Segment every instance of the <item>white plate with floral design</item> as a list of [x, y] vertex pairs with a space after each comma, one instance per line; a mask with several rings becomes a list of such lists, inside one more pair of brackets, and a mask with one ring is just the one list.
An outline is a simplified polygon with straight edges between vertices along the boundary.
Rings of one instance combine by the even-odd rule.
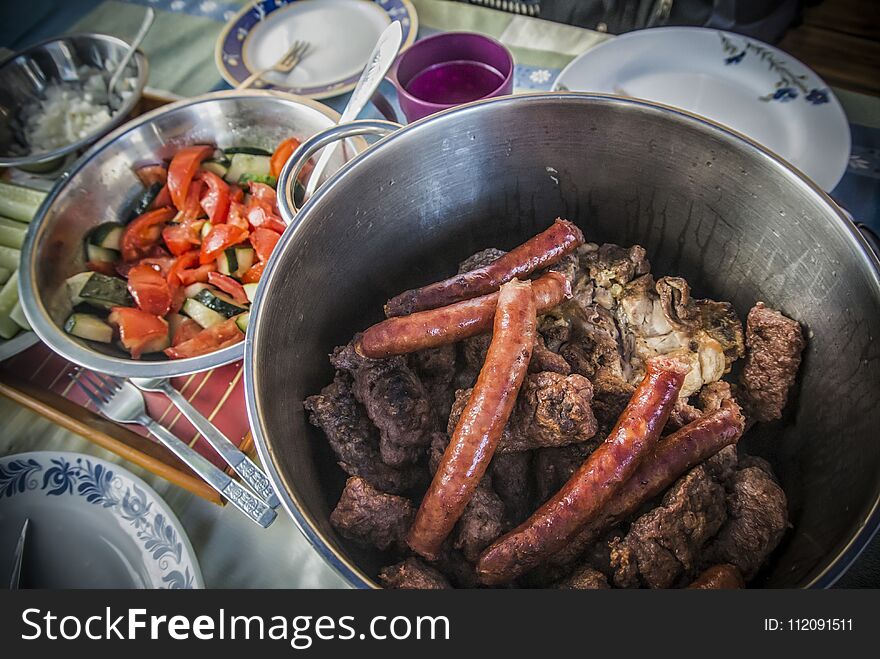
[[190, 589], [203, 587], [202, 575], [190, 543], [177, 518], [155, 491], [139, 478], [120, 466], [85, 454], [49, 451], [23, 453], [0, 458], [0, 576], [11, 575], [14, 550], [25, 517], [30, 520], [21, 571], [21, 588], [91, 588]]
[[572, 61], [557, 77], [554, 89], [618, 94], [657, 102], [683, 109], [727, 126], [757, 141], [801, 170], [827, 192], [835, 187], [846, 170], [851, 144], [850, 129], [841, 105], [829, 88], [813, 71], [790, 55], [774, 47], [741, 35], [706, 28], [684, 27], [664, 27], [631, 32], [604, 42]]

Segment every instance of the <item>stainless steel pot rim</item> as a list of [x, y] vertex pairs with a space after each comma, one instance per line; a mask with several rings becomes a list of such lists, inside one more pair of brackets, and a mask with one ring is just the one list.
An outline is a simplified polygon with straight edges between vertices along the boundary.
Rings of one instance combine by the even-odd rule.
[[[385, 144], [449, 114], [467, 112], [489, 104], [506, 105], [512, 103], [539, 103], [562, 99], [577, 101], [594, 101], [637, 106], [674, 115], [691, 122], [695, 122], [755, 149], [761, 156], [777, 163], [793, 178], [831, 207], [838, 221], [838, 226], [857, 247], [863, 261], [872, 273], [876, 295], [880, 300], [880, 256], [874, 254], [859, 230], [832, 199], [803, 173], [781, 157], [742, 134], [716, 122], [674, 107], [629, 97], [583, 92], [551, 92], [545, 93], [514, 95], [476, 101], [440, 112], [417, 121], [381, 139], [350, 161], [319, 188], [300, 210], [297, 221], [289, 225], [269, 260], [253, 306], [250, 321], [251, 329], [259, 327], [262, 299], [276, 273], [275, 265], [300, 227], [310, 208], [326, 196], [331, 195], [344, 176], [365, 162]], [[332, 568], [356, 588], [379, 588], [377, 584], [361, 570], [333, 549], [331, 543], [318, 529], [317, 523], [302, 511], [298, 498], [283, 487], [283, 480], [276, 466], [260, 421], [260, 406], [256, 400], [255, 379], [256, 331], [250, 331], [246, 339], [244, 353], [244, 371], [246, 406], [251, 430], [259, 457], [280, 496], [283, 506], [306, 538]], [[804, 588], [829, 588], [836, 582], [871, 541], [880, 527], [880, 497], [876, 497], [858, 530], [844, 547], [828, 561], [826, 567], [807, 584]]]
[[[25, 166], [49, 162], [72, 152], [94, 140], [94, 135], [110, 128], [114, 130], [123, 123], [140, 99], [149, 75], [149, 62], [141, 50], [137, 50], [134, 57], [138, 75], [136, 93], [131, 94], [124, 102], [117, 113], [111, 117], [109, 121], [89, 135], [71, 144], [40, 154], [15, 157], [7, 156], [0, 156], [0, 165], [10, 167]], [[1, 67], [16, 58], [25, 55], [47, 44], [74, 38], [89, 38], [112, 43], [124, 49], [128, 48], [129, 44], [121, 39], [110, 35], [98, 33], [80, 33], [49, 38], [32, 45], [25, 49], [14, 53], [0, 62]]]
[[22, 306], [29, 323], [39, 338], [57, 353], [80, 366], [120, 377], [173, 377], [198, 373], [241, 360], [244, 354], [243, 342], [205, 355], [185, 359], [161, 361], [140, 361], [107, 355], [88, 349], [69, 337], [52, 321], [37, 292], [34, 271], [36, 265], [33, 261], [34, 246], [44, 217], [66, 184], [96, 156], [121, 136], [151, 121], [156, 117], [187, 107], [223, 99], [269, 98], [307, 106], [337, 122], [339, 114], [316, 101], [273, 90], [227, 90], [182, 100], [153, 110], [118, 128], [98, 141], [85, 153], [57, 180], [32, 221], [22, 248], [19, 289]]

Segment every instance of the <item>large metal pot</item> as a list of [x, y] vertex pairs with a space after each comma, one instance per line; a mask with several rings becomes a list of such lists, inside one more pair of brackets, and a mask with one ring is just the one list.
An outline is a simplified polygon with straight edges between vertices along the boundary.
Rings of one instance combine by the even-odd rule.
[[828, 586], [838, 578], [877, 530], [880, 488], [880, 266], [849, 220], [816, 186], [777, 157], [744, 138], [710, 122], [667, 107], [629, 99], [582, 94], [555, 94], [505, 98], [472, 104], [417, 123], [386, 137], [340, 172], [309, 201], [271, 259], [251, 321], [245, 359], [248, 410], [258, 450], [288, 511], [325, 558], [355, 586], [373, 587], [380, 559], [337, 536], [327, 520], [344, 481], [324, 438], [308, 424], [301, 402], [333, 379], [327, 354], [358, 330], [382, 318], [382, 302], [399, 291], [447, 276], [464, 257], [488, 245], [507, 249], [546, 227], [557, 215], [576, 221], [590, 240], [645, 245], [656, 273], [684, 275], [700, 297], [731, 300], [742, 317], [760, 299], [806, 324], [809, 339], [796, 398], [785, 423], [755, 427], [743, 441], [747, 450], [770, 459], [788, 495], [792, 526], [758, 582], [769, 587]]
[[[218, 92], [180, 101], [157, 109], [129, 122], [90, 149], [61, 177], [31, 223], [22, 252], [20, 288], [24, 312], [37, 335], [56, 352], [72, 362], [101, 372], [127, 377], [171, 377], [203, 371], [242, 359], [243, 347], [240, 343], [205, 355], [179, 360], [168, 360], [160, 353], [133, 360], [128, 354], [112, 346], [104, 347], [78, 340], [63, 331], [63, 324], [71, 310], [65, 279], [85, 269], [83, 239], [91, 228], [104, 222], [120, 220], [143, 189], [134, 171], [138, 166], [169, 160], [180, 147], [193, 144], [212, 144], [222, 147], [246, 145], [272, 149], [289, 136], [305, 139], [336, 124], [340, 116], [333, 110], [312, 100], [274, 91], [251, 90]], [[351, 150], [336, 149], [330, 171], [340, 168], [345, 158], [364, 146], [358, 139]]]

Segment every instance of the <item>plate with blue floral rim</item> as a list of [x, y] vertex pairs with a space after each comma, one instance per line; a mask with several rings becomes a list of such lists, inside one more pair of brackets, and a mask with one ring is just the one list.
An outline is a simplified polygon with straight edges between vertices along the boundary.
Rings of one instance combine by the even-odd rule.
[[832, 191], [846, 171], [851, 145], [850, 128], [841, 105], [826, 83], [808, 67], [787, 53], [759, 41], [736, 34], [707, 28], [685, 27], [663, 27], [630, 32], [602, 43], [573, 60], [559, 75], [554, 85], [555, 90], [586, 91], [622, 95], [653, 101], [680, 108], [727, 126], [765, 146], [802, 171], [825, 191]]
[[120, 466], [89, 455], [67, 452], [42, 451], [16, 454], [0, 458], [0, 578], [11, 573], [14, 550], [25, 517], [30, 520], [21, 573], [22, 588], [91, 588], [192, 589], [204, 587], [201, 572], [192, 547], [177, 518], [155, 491], [139, 478]]
[[276, 89], [315, 99], [337, 96], [354, 88], [378, 38], [387, 25], [394, 21], [400, 21], [403, 34], [402, 51], [414, 42], [418, 29], [418, 17], [410, 0], [257, 0], [242, 10], [228, 22], [219, 36], [215, 48], [215, 62], [223, 78], [235, 88], [254, 72], [272, 67], [296, 40], [305, 40], [310, 46], [301, 60], [288, 75], [271, 71], [253, 86], [259, 88]]

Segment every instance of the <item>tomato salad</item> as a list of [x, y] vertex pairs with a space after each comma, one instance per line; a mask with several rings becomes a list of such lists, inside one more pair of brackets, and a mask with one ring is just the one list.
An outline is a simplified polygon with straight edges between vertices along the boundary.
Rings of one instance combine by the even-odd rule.
[[66, 280], [74, 310], [65, 323], [67, 333], [86, 340], [119, 345], [135, 359], [149, 353], [163, 352], [170, 359], [195, 357], [241, 342], [248, 324], [250, 306], [265, 264], [285, 228], [277, 207], [275, 187], [280, 170], [300, 142], [294, 137], [280, 143], [273, 154], [254, 147], [237, 147], [220, 150], [208, 145], [187, 146], [176, 152], [169, 163], [140, 167], [136, 173], [146, 187], [128, 214], [127, 223], [108, 222], [95, 227], [85, 238], [87, 270]]

